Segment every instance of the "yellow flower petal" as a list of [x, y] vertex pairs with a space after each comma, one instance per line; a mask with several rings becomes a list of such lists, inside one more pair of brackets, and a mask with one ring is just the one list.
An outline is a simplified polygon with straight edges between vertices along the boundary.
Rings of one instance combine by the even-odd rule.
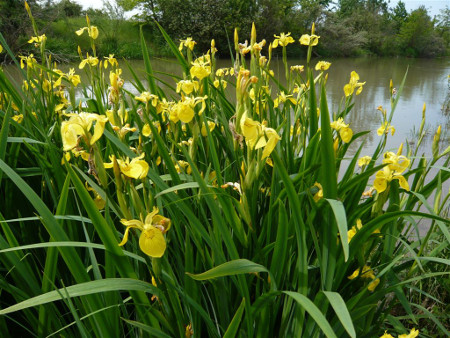
[[387, 186], [387, 180], [383, 171], [378, 171], [376, 175], [376, 177], [373, 184], [378, 193], [381, 193], [386, 190]]
[[128, 240], [129, 230], [132, 227], [127, 227], [125, 231], [124, 236], [122, 240], [118, 245], [121, 246], [125, 245]]
[[166, 249], [166, 242], [164, 237], [161, 231], [157, 227], [151, 226], [141, 233], [139, 240], [139, 245], [142, 251], [146, 254], [151, 257], [158, 257], [156, 258], [162, 257]]
[[400, 187], [408, 191], [410, 190], [409, 185], [407, 181], [402, 175], [397, 175], [399, 176], [394, 176], [393, 179], [397, 179], [399, 182]]
[[373, 292], [380, 282], [380, 279], [378, 278], [376, 279], [375, 279], [371, 282], [369, 283], [368, 287], [367, 287], [369, 291]]
[[339, 133], [341, 138], [344, 143], [349, 143], [351, 140], [353, 136], [353, 132], [351, 128], [347, 127], [340, 129]]

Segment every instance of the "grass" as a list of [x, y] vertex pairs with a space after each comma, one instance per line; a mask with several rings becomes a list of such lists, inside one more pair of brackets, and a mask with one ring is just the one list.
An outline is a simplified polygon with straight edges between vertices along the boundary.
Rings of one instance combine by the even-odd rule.
[[[3, 198], [0, 207], [0, 287], [1, 293], [0, 328], [6, 335], [135, 336], [179, 337], [290, 336], [365, 337], [381, 336], [385, 330], [394, 335], [411, 334], [418, 328], [423, 337], [449, 334], [444, 300], [436, 296], [437, 285], [448, 293], [448, 221], [449, 194], [442, 189], [449, 178], [448, 164], [450, 148], [441, 149], [438, 131], [427, 158], [402, 145], [396, 154], [383, 149], [392, 129], [388, 128], [407, 76], [391, 100], [391, 107], [380, 112], [379, 146], [364, 164], [357, 163], [364, 153], [363, 143], [346, 169], [341, 164], [351, 143], [367, 133], [353, 133], [347, 117], [363, 84], [353, 72], [346, 88], [345, 103], [337, 114], [330, 114], [326, 95], [327, 65], [316, 70], [309, 57], [303, 71], [288, 69], [286, 47], [281, 44], [288, 81], [282, 86], [270, 69], [271, 45], [266, 58], [262, 58], [254, 27], [248, 51], [239, 47], [237, 33], [235, 39], [236, 56], [228, 69], [215, 70], [215, 47], [196, 60], [188, 44], [180, 50], [160, 26], [161, 32], [184, 74], [176, 86], [160, 88], [142, 30], [140, 43], [147, 75], [146, 84], [136, 76], [132, 80], [140, 95], [135, 97], [123, 89], [119, 63], [114, 59], [98, 61], [95, 35], [87, 21], [86, 42], [80, 57], [92, 56], [82, 69], [88, 80], [79, 83], [77, 75], [59, 72], [46, 53], [45, 40], [36, 45], [41, 62], [28, 58], [21, 73], [25, 84], [17, 89], [0, 70], [0, 191]], [[414, 237], [423, 219], [432, 224], [424, 237]], [[439, 305], [439, 312], [424, 307], [423, 296]], [[228, 99], [224, 85], [236, 88], [236, 101]], [[314, 32], [304, 47], [310, 57], [315, 42]], [[13, 59], [13, 55], [0, 34], [0, 42]]]

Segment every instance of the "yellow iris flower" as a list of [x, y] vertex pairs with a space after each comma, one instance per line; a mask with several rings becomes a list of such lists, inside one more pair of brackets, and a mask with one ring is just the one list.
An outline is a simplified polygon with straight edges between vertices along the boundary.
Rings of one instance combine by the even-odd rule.
[[264, 125], [247, 117], [244, 115], [241, 122], [241, 127], [242, 133], [246, 139], [247, 145], [251, 148], [257, 149], [264, 148], [262, 154], [261, 159], [264, 159], [269, 156], [274, 149], [277, 143], [281, 138], [274, 129], [265, 127]]
[[197, 104], [201, 103], [201, 108], [198, 113], [200, 116], [206, 107], [205, 99], [208, 97], [206, 96], [203, 97], [183, 97], [181, 101], [177, 102], [170, 111], [169, 119], [175, 123], [180, 120], [185, 123], [191, 122], [195, 115], [195, 111], [194, 109]]
[[343, 118], [338, 118], [338, 120], [330, 123], [331, 128], [332, 128], [339, 132], [339, 134], [343, 142], [346, 143], [350, 142], [353, 136], [353, 132], [351, 128], [349, 128], [349, 125], [345, 123], [344, 122]]
[[99, 32], [97, 27], [95, 26], [91, 26], [89, 27], [85, 27], [81, 28], [78, 30], [76, 32], [77, 35], [80, 36], [85, 32], [83, 31], [87, 31], [89, 36], [90, 37], [95, 40], [96, 39], [98, 38]]
[[30, 40], [28, 40], [28, 43], [34, 43], [36, 47], [41, 46], [39, 45], [46, 41], [46, 39], [47, 39], [45, 34], [42, 34], [44, 35], [33, 37], [32, 36]]
[[373, 184], [378, 193], [380, 193], [386, 190], [388, 183], [395, 179], [399, 181], [399, 183], [400, 187], [408, 191], [409, 191], [409, 185], [406, 179], [398, 172], [394, 171], [389, 168], [389, 166], [387, 166], [382, 169], [376, 173], [376, 177]]
[[20, 60], [20, 64], [22, 69], [24, 69], [25, 65], [25, 61], [26, 63], [28, 68], [32, 69], [37, 62], [33, 54], [28, 55], [30, 56], [19, 56]]
[[291, 34], [290, 32], [286, 34], [285, 33], [281, 33], [280, 36], [274, 35], [275, 38], [277, 38], [273, 41], [272, 46], [273, 48], [277, 48], [278, 45], [284, 47], [291, 43], [293, 43], [296, 41], [289, 35]]
[[118, 67], [119, 65], [117, 60], [114, 56], [114, 54], [109, 54], [109, 56], [108, 57], [104, 57], [105, 59], [104, 66], [105, 70], [108, 66], [109, 63], [112, 67], [114, 66]]
[[358, 95], [362, 92], [363, 88], [363, 85], [367, 82], [358, 82], [360, 78], [358, 74], [354, 71], [352, 71], [351, 74], [349, 83], [344, 86], [344, 92], [346, 97], [347, 97], [353, 94], [356, 88], [357, 88], [356, 95]]
[[136, 179], [142, 179], [146, 177], [148, 173], [149, 167], [148, 163], [142, 159], [145, 157], [145, 153], [143, 153], [139, 156], [134, 158], [130, 161], [128, 157], [124, 160], [116, 159], [114, 155], [110, 156], [111, 163], [104, 163], [104, 168], [112, 168], [114, 164], [114, 161], [117, 161], [118, 167], [119, 165], [120, 170], [125, 176]]
[[[63, 150], [66, 151], [70, 150], [78, 146], [80, 137], [83, 137], [88, 146], [92, 146], [102, 135], [104, 131], [105, 125], [108, 120], [107, 116], [97, 115], [99, 114], [81, 112], [80, 114], [73, 113], [65, 115], [71, 118], [67, 121], [62, 122], [61, 127], [61, 133], [63, 144]], [[90, 130], [95, 121], [94, 132], [91, 136]]]
[[195, 90], [198, 90], [199, 86], [199, 85], [198, 81], [184, 80], [182, 80], [177, 83], [176, 92], [179, 93], [180, 93], [182, 90], [184, 94], [189, 95]]
[[[354, 226], [349, 230], [348, 231], [348, 241], [349, 243], [359, 230], [363, 227], [361, 219], [357, 219], [356, 224], [356, 226]], [[372, 234], [376, 234], [381, 232], [380, 231], [379, 229], [375, 229]]]
[[185, 47], [191, 50], [191, 51], [193, 50], [196, 43], [191, 37], [189, 37], [184, 40], [180, 40], [179, 51], [182, 51], [183, 47]]
[[360, 167], [368, 165], [372, 159], [370, 156], [365, 156], [358, 159], [358, 166]]
[[96, 57], [90, 56], [88, 53], [86, 59], [83, 59], [80, 64], [79, 67], [79, 69], [83, 69], [84, 68], [86, 64], [88, 64], [93, 67], [95, 67], [99, 62], [98, 58]]
[[315, 183], [313, 187], [317, 187], [319, 190], [317, 192], [313, 197], [314, 201], [317, 202], [322, 198], [323, 198], [323, 188], [320, 183], [316, 182]]
[[362, 278], [368, 279], [372, 279], [372, 280], [368, 285], [367, 287], [369, 291], [373, 292], [380, 282], [379, 278], [376, 278], [374, 272], [369, 266], [365, 265], [362, 269], [357, 269], [351, 274], [353, 275], [348, 276], [348, 279], [352, 280], [359, 276]]
[[[213, 121], [207, 121], [208, 128], [211, 133], [214, 129], [215, 129], [216, 125]], [[201, 128], [201, 132], [202, 136], [206, 137], [207, 135], [207, 130], [205, 124], [203, 124]]]
[[300, 41], [299, 39], [300, 44], [308, 46], [316, 46], [320, 37], [321, 36], [305, 34], [301, 36]]
[[374, 181], [374, 186], [376, 190], [380, 193], [386, 190], [388, 183], [396, 178], [399, 182], [400, 186], [404, 189], [409, 191], [409, 185], [406, 179], [401, 174], [408, 168], [410, 164], [410, 160], [401, 154], [403, 146], [403, 144], [401, 144], [397, 153], [390, 152], [386, 152], [384, 155], [383, 163], [388, 165], [381, 170], [376, 173], [376, 177]]
[[324, 71], [328, 70], [331, 65], [331, 63], [326, 61], [320, 61], [316, 64], [315, 69], [316, 70]]
[[192, 66], [190, 70], [190, 73], [192, 78], [196, 77], [200, 80], [201, 80], [206, 77], [211, 73], [211, 66], [210, 64], [211, 62], [209, 53], [198, 58], [194, 61], [192, 62]]
[[153, 94], [151, 94], [148, 92], [142, 92], [140, 96], [135, 96], [135, 98], [136, 100], [147, 104], [147, 103], [151, 101], [152, 106], [155, 107], [157, 106], [158, 100], [158, 96]]
[[70, 82], [76, 87], [81, 81], [80, 76], [75, 74], [75, 72], [74, 68], [71, 68], [67, 74], [65, 74], [65, 76], [68, 80]]
[[284, 103], [289, 100], [290, 101], [291, 101], [293, 105], [297, 104], [297, 102], [293, 97], [293, 95], [287, 95], [282, 91], [278, 97], [274, 100], [274, 108], [277, 108], [281, 102]]
[[419, 330], [417, 330], [414, 328], [412, 329], [411, 330], [409, 334], [402, 334], [397, 337], [399, 338], [414, 338], [418, 336], [419, 334]]
[[393, 136], [395, 132], [395, 129], [389, 122], [385, 121], [384, 122], [377, 131], [377, 135], [380, 136], [384, 134], [388, 134], [390, 131], [392, 136]]
[[144, 221], [140, 220], [130, 220], [122, 219], [121, 223], [127, 227], [125, 231], [123, 239], [119, 245], [122, 246], [128, 241], [129, 230], [132, 228], [138, 228], [141, 232], [139, 239], [139, 246], [142, 251], [149, 256], [158, 258], [162, 257], [166, 249], [166, 241], [163, 235], [170, 229], [171, 223], [170, 219], [167, 218], [158, 214], [158, 208], [154, 207], [152, 212], [147, 215]]
[[393, 336], [387, 333], [387, 331], [385, 331], [385, 333], [381, 336], [378, 338], [395, 338]]

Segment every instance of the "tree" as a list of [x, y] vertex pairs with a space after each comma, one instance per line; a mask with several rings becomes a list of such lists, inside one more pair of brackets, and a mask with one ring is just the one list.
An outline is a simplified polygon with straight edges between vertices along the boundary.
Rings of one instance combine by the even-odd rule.
[[403, 1], [399, 1], [396, 6], [392, 10], [392, 18], [395, 23], [395, 26], [397, 33], [402, 25], [406, 20], [408, 16], [407, 10], [406, 9], [405, 4]]
[[[27, 35], [31, 34], [31, 25], [24, 7], [24, 0], [0, 0], [0, 31], [6, 40], [7, 43], [12, 50], [18, 50], [21, 46], [22, 41], [17, 38], [22, 35]], [[35, 0], [31, 0], [27, 2], [33, 12], [38, 12], [39, 6]]]
[[433, 23], [424, 5], [411, 12], [407, 19], [401, 27], [398, 37], [398, 41], [401, 48], [409, 56], [432, 57], [438, 56], [443, 54], [445, 50], [444, 47], [444, 40], [435, 32]]

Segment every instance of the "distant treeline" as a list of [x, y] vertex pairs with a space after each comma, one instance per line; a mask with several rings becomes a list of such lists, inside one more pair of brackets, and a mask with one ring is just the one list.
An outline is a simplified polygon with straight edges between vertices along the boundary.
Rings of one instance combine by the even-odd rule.
[[[87, 37], [77, 37], [74, 32], [85, 24], [84, 17], [87, 13], [91, 20], [100, 30], [98, 52], [102, 55], [114, 54], [121, 57], [140, 58], [139, 27], [144, 23], [144, 33], [153, 53], [159, 55], [168, 54], [168, 50], [154, 22], [159, 22], [174, 40], [192, 37], [198, 44], [196, 48], [201, 53], [209, 48], [211, 39], [215, 39], [220, 56], [226, 57], [234, 47], [233, 31], [236, 26], [239, 30], [240, 43], [248, 39], [252, 21], [257, 26], [258, 41], [265, 39], [270, 43], [281, 32], [290, 32], [293, 37], [298, 39], [301, 35], [310, 31], [313, 21], [316, 26], [316, 34], [321, 37], [316, 53], [321, 56], [359, 56], [364, 55], [426, 57], [436, 57], [450, 55], [449, 8], [442, 10], [438, 16], [431, 18], [424, 5], [408, 13], [402, 0], [392, 9], [387, 0], [277, 0], [119, 0], [115, 3], [104, 2], [104, 9], [83, 11], [81, 6], [70, 0], [55, 1], [51, 0], [43, 1], [29, 0], [29, 4], [36, 19], [38, 26], [47, 37], [47, 48], [55, 53], [55, 57], [68, 58], [76, 55], [76, 46], [89, 48]], [[22, 0], [0, 0], [0, 31], [14, 52], [26, 52], [30, 48], [27, 43], [32, 31]], [[302, 58], [303, 54], [299, 44], [288, 49], [289, 53]], [[139, 14], [126, 20], [124, 10], [139, 9]]]

